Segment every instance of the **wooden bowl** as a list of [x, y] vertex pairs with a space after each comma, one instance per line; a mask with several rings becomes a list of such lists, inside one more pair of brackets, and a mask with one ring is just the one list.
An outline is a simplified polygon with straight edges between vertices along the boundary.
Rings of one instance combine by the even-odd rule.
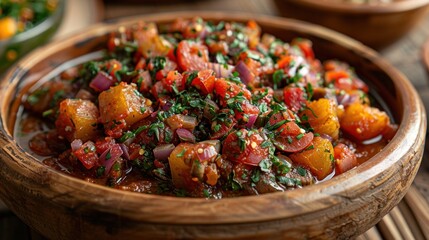
[[429, 76], [429, 37], [424, 44], [423, 49], [423, 61], [425, 66], [428, 73], [428, 78]]
[[[1, 81], [1, 88], [0, 179], [0, 199], [27, 224], [47, 237], [54, 239], [136, 239], [192, 238], [203, 239], [305, 239], [311, 238], [344, 239], [357, 236], [374, 225], [400, 201], [415, 177], [422, 157], [426, 130], [426, 115], [421, 100], [410, 82], [400, 73], [382, 59], [372, 50], [351, 39], [324, 28], [292, 20], [278, 18], [226, 13], [200, 12], [184, 12], [143, 16], [115, 21], [94, 26], [79, 34], [50, 44], [34, 52], [18, 63]], [[55, 69], [67, 67], [61, 63], [104, 48], [108, 32], [115, 31], [120, 26], [126, 26], [141, 20], [163, 23], [169, 22], [178, 17], [187, 17], [196, 15], [204, 16], [208, 20], [244, 21], [254, 18], [264, 30], [287, 41], [297, 36], [312, 39], [318, 57], [322, 59], [334, 58], [346, 61], [352, 65], [373, 90], [374, 96], [390, 109], [392, 116], [399, 125], [399, 129], [390, 143], [378, 154], [360, 166], [328, 181], [296, 190], [262, 195], [216, 200], [181, 198], [142, 194], [116, 190], [93, 184], [62, 174], [42, 164], [17, 144], [13, 137], [14, 121], [18, 101], [14, 101], [27, 84], [40, 78]]]
[[398, 40], [418, 24], [427, 12], [429, 4], [429, 0], [404, 0], [400, 1], [394, 0], [393, 2], [382, 4], [356, 4], [331, 0], [274, 0], [279, 12], [285, 17], [294, 18], [322, 25], [345, 34], [362, 42], [367, 45], [376, 49], [381, 49], [386, 47]]

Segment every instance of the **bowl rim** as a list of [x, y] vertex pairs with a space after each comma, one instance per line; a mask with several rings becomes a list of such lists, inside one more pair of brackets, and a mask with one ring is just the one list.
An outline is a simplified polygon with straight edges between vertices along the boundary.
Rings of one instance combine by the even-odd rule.
[[[312, 8], [318, 8], [323, 10], [330, 11], [353, 14], [383, 14], [396, 13], [410, 11], [429, 6], [429, 0], [411, 0], [395, 1], [390, 3], [374, 4], [355, 4], [344, 2], [336, 2], [334, 3], [330, 0], [284, 0], [286, 2], [290, 1], [290, 2]], [[281, 2], [282, 0], [276, 0]]]
[[429, 36], [424, 43], [423, 48], [422, 55], [423, 53], [422, 59], [423, 57], [423, 61], [425, 65], [427, 71], [429, 74]]
[[0, 40], [0, 46], [5, 46], [11, 43], [17, 43], [22, 42], [35, 37], [41, 33], [45, 32], [54, 24], [61, 19], [64, 13], [66, 2], [66, 0], [59, 0], [57, 7], [50, 15], [41, 22], [40, 23], [25, 31], [17, 34], [11, 37], [6, 39]]
[[[67, 187], [78, 190], [88, 195], [107, 196], [106, 200], [87, 197], [87, 201], [93, 204], [95, 209], [114, 214], [124, 213], [136, 220], [154, 223], [170, 223], [173, 218], [176, 224], [187, 224], [208, 225], [226, 223], [235, 223], [269, 221], [277, 220], [299, 215], [307, 215], [338, 205], [340, 201], [330, 201], [329, 196], [338, 196], [339, 200], [343, 194], [353, 189], [364, 180], [376, 178], [380, 173], [395, 165], [396, 161], [407, 154], [408, 150], [414, 147], [415, 141], [421, 141], [421, 126], [426, 127], [426, 115], [420, 99], [416, 91], [408, 79], [380, 56], [373, 50], [346, 36], [323, 27], [301, 21], [271, 16], [226, 12], [200, 11], [196, 12], [186, 11], [184, 12], [171, 12], [148, 15], [141, 15], [117, 19], [97, 24], [83, 30], [79, 33], [64, 39], [58, 39], [53, 42], [34, 51], [22, 59], [11, 69], [7, 73], [0, 82], [0, 92], [7, 98], [6, 90], [16, 85], [19, 79], [26, 75], [26, 66], [42, 60], [46, 56], [91, 38], [95, 38], [116, 29], [120, 26], [126, 26], [139, 21], [173, 20], [180, 17], [187, 18], [198, 15], [206, 19], [212, 19], [232, 21], [241, 21], [252, 19], [259, 23], [269, 24], [277, 28], [285, 28], [316, 36], [348, 48], [370, 60], [388, 74], [397, 87], [404, 91], [398, 92], [399, 97], [404, 106], [401, 123], [395, 136], [384, 149], [384, 155], [378, 154], [361, 165], [328, 181], [291, 191], [265, 194], [258, 196], [248, 196], [232, 198], [225, 198], [220, 200], [192, 198], [183, 198], [137, 193], [113, 189], [95, 184], [89, 184], [83, 180], [60, 173], [44, 165], [19, 147], [9, 131], [3, 124], [7, 122], [3, 109], [0, 114], [1, 135], [8, 143], [5, 147], [11, 147], [28, 157], [30, 161], [24, 162], [31, 167], [33, 172], [39, 171], [48, 174], [52, 180], [50, 187], [53, 191], [61, 192], [63, 187]], [[268, 212], [264, 204], [278, 203], [269, 213], [261, 217], [261, 212]], [[105, 209], [109, 202], [116, 200], [121, 203], [113, 209]], [[409, 141], [402, 141], [405, 137], [411, 135], [416, 138]], [[299, 205], [302, 209], [290, 208], [291, 205]], [[163, 209], [159, 214], [155, 213], [155, 209]], [[129, 206], [135, 206], [134, 211], [130, 212]], [[51, 49], [52, 45], [58, 47], [55, 51]], [[207, 209], [214, 211], [207, 214]], [[230, 212], [233, 205], [234, 213]], [[143, 201], [146, 206], [140, 206]]]

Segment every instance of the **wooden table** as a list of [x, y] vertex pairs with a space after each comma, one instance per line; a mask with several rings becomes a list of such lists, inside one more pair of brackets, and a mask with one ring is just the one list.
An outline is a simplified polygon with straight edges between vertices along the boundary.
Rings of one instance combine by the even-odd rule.
[[[126, 4], [122, 1], [115, 1], [111, 0], [105, 2], [104, 9], [104, 19], [108, 19], [141, 14], [148, 14], [160, 12], [188, 10], [213, 10], [239, 12], [247, 12], [253, 14], [261, 14], [279, 16], [279, 13], [272, 1], [268, 0], [222, 0], [186, 1], [167, 1], [171, 4], [158, 4], [164, 0], [155, 1], [151, 0], [151, 4]], [[426, 107], [426, 112], [429, 112], [429, 80], [428, 73], [422, 63], [422, 48], [423, 44], [429, 37], [429, 14], [421, 24], [414, 29], [406, 36], [395, 44], [379, 53], [409, 78], [418, 91]], [[0, 239], [30, 239], [30, 234], [29, 229], [11, 213], [6, 211], [1, 211], [2, 207], [0, 201]], [[94, 22], [94, 18], [91, 20], [81, 20], [77, 26], [73, 19], [78, 19], [82, 16], [76, 16], [73, 14], [87, 14], [91, 12], [87, 7], [90, 1], [80, 0], [68, 1], [72, 5], [67, 10], [69, 17], [68, 23], [64, 25], [60, 31], [59, 35], [69, 34], [71, 30], [77, 30]], [[398, 211], [396, 208], [392, 213], [384, 218], [377, 226], [359, 238], [364, 239], [377, 239], [401, 237], [407, 239], [404, 235], [391, 229], [393, 225], [392, 224], [397, 218]], [[420, 170], [413, 184], [423, 196], [425, 203], [429, 202], [429, 144], [426, 144], [424, 156]], [[98, 0], [92, 0], [90, 5], [100, 7]], [[422, 239], [420, 234], [416, 239]], [[100, 9], [96, 12], [100, 13]], [[425, 209], [428, 213], [429, 209]]]

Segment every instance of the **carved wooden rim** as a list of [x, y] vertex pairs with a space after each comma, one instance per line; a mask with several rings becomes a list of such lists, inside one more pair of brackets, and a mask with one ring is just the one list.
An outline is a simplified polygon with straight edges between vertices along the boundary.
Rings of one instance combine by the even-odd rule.
[[[68, 189], [75, 189], [85, 195], [98, 196], [98, 198], [88, 198], [85, 204], [90, 205], [96, 210], [120, 215], [125, 213], [131, 220], [158, 223], [170, 223], [173, 218], [176, 224], [213, 224], [236, 223], [251, 222], [271, 221], [296, 216], [309, 215], [338, 205], [362, 182], [381, 178], [387, 179], [392, 176], [383, 174], [385, 170], [395, 167], [399, 170], [400, 160], [412, 151], [419, 148], [424, 140], [426, 125], [426, 115], [421, 101], [412, 85], [405, 77], [377, 55], [374, 51], [353, 40], [335, 32], [313, 25], [294, 20], [265, 16], [249, 16], [258, 22], [283, 29], [290, 29], [308, 33], [336, 43], [349, 49], [373, 62], [391, 77], [397, 89], [402, 89], [398, 94], [405, 107], [397, 134], [382, 152], [360, 166], [331, 180], [315, 185], [296, 190], [262, 195], [215, 200], [170, 197], [135, 193], [111, 189], [58, 173], [36, 161], [32, 161], [33, 157], [17, 147], [8, 129], [4, 127], [8, 108], [5, 102], [1, 102], [1, 128], [0, 139], [4, 138], [8, 143], [1, 148], [13, 147], [21, 157], [31, 159], [23, 163], [26, 167], [23, 171], [46, 174], [50, 179], [50, 190], [60, 193], [69, 194], [62, 190], [66, 185]], [[122, 25], [128, 25], [139, 20], [163, 22], [169, 21], [179, 17], [187, 17], [197, 15], [192, 12], [180, 12], [134, 17], [96, 25], [79, 34], [57, 41], [34, 52], [19, 62], [14, 69], [5, 76], [1, 83], [1, 95], [3, 99], [8, 99], [13, 91], [6, 92], [7, 88], [13, 88], [25, 73], [23, 69], [27, 69], [37, 62], [43, 61], [44, 57], [92, 37], [96, 37], [116, 29]], [[218, 20], [223, 19], [234, 21], [249, 19], [248, 15], [214, 12], [197, 12], [206, 19]], [[108, 202], [121, 203], [113, 208]], [[177, 206], [187, 206], [181, 208]]]
[[429, 0], [415, 0], [395, 1], [390, 3], [382, 4], [353, 4], [345, 2], [337, 2], [333, 3], [332, 0], [279, 0], [284, 2], [292, 1], [296, 4], [304, 5], [310, 7], [333, 11], [346, 13], [361, 14], [379, 14], [396, 13], [410, 11], [423, 7], [429, 4]]

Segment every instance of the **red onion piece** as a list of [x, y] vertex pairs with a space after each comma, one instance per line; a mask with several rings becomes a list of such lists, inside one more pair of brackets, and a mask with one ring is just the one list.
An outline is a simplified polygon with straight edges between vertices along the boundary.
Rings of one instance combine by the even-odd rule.
[[206, 104], [204, 108], [203, 116], [210, 120], [214, 117], [216, 112], [219, 111], [219, 107], [218, 106], [215, 102], [208, 98], [206, 98], [205, 101]]
[[80, 149], [83, 143], [82, 140], [78, 139], [76, 139], [71, 142], [71, 147], [72, 151], [76, 151], [76, 150]]
[[162, 106], [162, 110], [164, 111], [168, 111], [172, 106], [172, 103], [171, 102], [167, 102]]
[[195, 143], [195, 137], [192, 132], [187, 129], [183, 128], [178, 128], [176, 131], [177, 134], [182, 141], [188, 142]]
[[256, 121], [258, 117], [258, 115], [256, 114], [251, 114], [250, 116], [249, 114], [249, 119], [245, 126], [247, 128], [251, 128], [254, 124]]
[[127, 160], [131, 160], [130, 159], [128, 148], [125, 144], [121, 143], [119, 145], [123, 152], [122, 156]]
[[201, 162], [204, 161], [210, 160], [212, 157], [217, 156], [218, 153], [213, 145], [211, 145], [204, 148], [198, 148], [196, 152], [197, 152], [197, 156], [198, 158]]
[[120, 157], [123, 153], [123, 151], [119, 145], [120, 144], [114, 144], [114, 145], [105, 151], [101, 154], [99, 160], [103, 167], [104, 165], [105, 169], [105, 174], [109, 173], [113, 165]]
[[243, 61], [239, 61], [235, 67], [235, 71], [237, 71], [242, 82], [243, 83], [246, 85], [247, 85], [252, 81], [254, 77], [249, 69]]
[[100, 71], [92, 80], [89, 85], [91, 88], [98, 92], [101, 92], [107, 90], [114, 84], [114, 80], [108, 75], [105, 73]]
[[328, 140], [331, 142], [333, 141], [333, 139], [330, 135], [322, 133], [321, 135], [320, 133], [320, 137]]
[[206, 140], [199, 143], [204, 143], [209, 144], [215, 147], [216, 152], [218, 152], [219, 153], [221, 149], [221, 144], [219, 140]]
[[159, 160], [168, 160], [168, 158], [173, 150], [175, 149], [175, 146], [172, 144], [163, 144], [165, 145], [160, 145], [154, 148], [153, 151], [155, 158]]
[[232, 65], [215, 63], [209, 62], [207, 65], [207, 67], [215, 72], [217, 78], [221, 78], [221, 77], [225, 78], [230, 76], [234, 68]]
[[345, 93], [347, 94], [337, 95], [336, 100], [337, 98], [338, 105], [344, 105], [342, 106], [346, 107], [352, 103], [358, 100], [359, 96], [356, 94], [352, 94], [352, 95]]
[[194, 129], [197, 125], [198, 122], [196, 117], [185, 115], [181, 115], [182, 124], [183, 128], [192, 129]]
[[155, 118], [157, 116], [158, 112], [159, 111], [156, 111], [152, 112], [150, 116], [153, 118]]

